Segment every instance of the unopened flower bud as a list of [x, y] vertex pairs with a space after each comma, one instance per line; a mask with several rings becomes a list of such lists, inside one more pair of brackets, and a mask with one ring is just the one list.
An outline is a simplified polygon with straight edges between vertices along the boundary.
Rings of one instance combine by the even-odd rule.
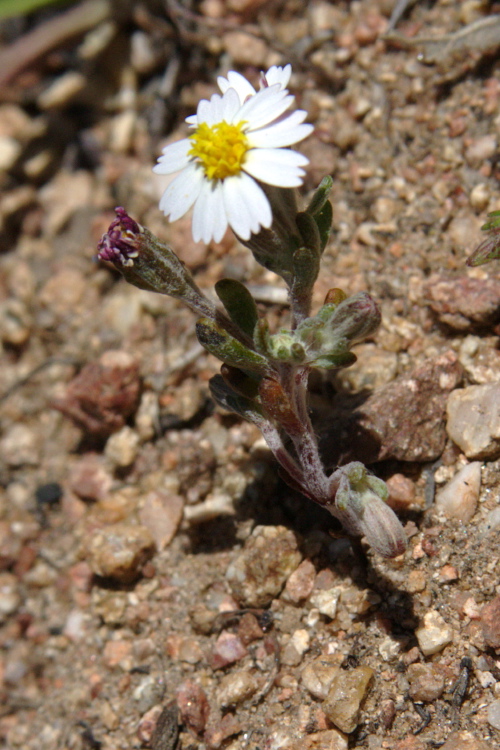
[[367, 292], [361, 292], [346, 299], [338, 305], [326, 322], [326, 327], [335, 337], [347, 339], [351, 345], [364, 339], [379, 327], [381, 320], [380, 310], [374, 299]]
[[370, 546], [377, 552], [386, 557], [394, 557], [403, 553], [407, 545], [406, 535], [396, 515], [385, 501], [388, 496], [387, 487], [383, 481], [370, 474], [361, 462], [352, 462], [334, 472], [331, 478], [332, 492], [336, 493], [333, 503], [327, 506], [329, 511], [342, 523], [347, 532], [355, 536], [365, 536]]
[[116, 218], [98, 244], [98, 258], [112, 263], [121, 272], [128, 282], [140, 288], [175, 297], [181, 299], [199, 314], [213, 316], [215, 307], [205, 299], [193, 280], [192, 276], [172, 250], [147, 229], [131, 218], [122, 207], [115, 208]]

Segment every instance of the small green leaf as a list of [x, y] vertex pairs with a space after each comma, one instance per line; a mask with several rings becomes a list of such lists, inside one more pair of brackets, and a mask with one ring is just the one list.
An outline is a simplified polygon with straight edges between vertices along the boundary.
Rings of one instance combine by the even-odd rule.
[[258, 314], [256, 305], [254, 300], [247, 288], [238, 281], [231, 279], [222, 279], [215, 284], [215, 290], [219, 298], [223, 304], [231, 320], [245, 333], [252, 339], [254, 330], [258, 320]]
[[320, 237], [319, 232], [315, 218], [306, 212], [299, 212], [296, 217], [296, 223], [302, 239], [302, 245], [320, 254]]
[[333, 185], [333, 180], [331, 176], [325, 176], [315, 192], [306, 210], [308, 214], [315, 216], [321, 212], [327, 201]]
[[333, 217], [333, 209], [331, 204], [328, 200], [321, 210], [316, 214], [314, 216], [318, 229], [320, 237], [320, 249], [322, 253], [330, 237]]
[[311, 366], [327, 369], [336, 369], [350, 366], [356, 362], [357, 358], [354, 353], [347, 351], [346, 352], [329, 355], [323, 355], [311, 362]]
[[208, 318], [201, 318], [196, 324], [196, 333], [199, 341], [206, 350], [228, 365], [245, 370], [249, 370], [264, 373], [269, 369], [266, 359], [256, 352], [254, 352], [228, 333], [225, 329], [214, 321]]
[[265, 356], [268, 357], [272, 348], [271, 341], [271, 334], [270, 334], [268, 321], [264, 319], [260, 319], [255, 328], [253, 338], [256, 349]]

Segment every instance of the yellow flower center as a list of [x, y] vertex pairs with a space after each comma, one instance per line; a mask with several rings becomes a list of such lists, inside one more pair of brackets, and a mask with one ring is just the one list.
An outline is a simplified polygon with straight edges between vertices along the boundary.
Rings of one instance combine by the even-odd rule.
[[221, 122], [211, 126], [202, 122], [190, 138], [192, 145], [188, 153], [189, 156], [193, 156], [201, 162], [207, 178], [211, 180], [222, 180], [227, 177], [236, 175], [241, 172], [249, 146], [248, 141], [243, 131], [245, 121], [235, 125]]

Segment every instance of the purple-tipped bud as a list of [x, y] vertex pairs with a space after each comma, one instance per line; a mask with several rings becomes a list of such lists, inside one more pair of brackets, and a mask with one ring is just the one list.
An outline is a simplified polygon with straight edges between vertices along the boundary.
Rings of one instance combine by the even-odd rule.
[[199, 315], [213, 318], [216, 314], [215, 306], [204, 297], [196, 285], [189, 271], [171, 249], [146, 228], [130, 217], [123, 207], [115, 208], [116, 216], [98, 244], [98, 259], [111, 262], [123, 275], [126, 280], [139, 288], [179, 298]]
[[138, 257], [139, 251], [137, 245], [137, 237], [140, 233], [142, 228], [136, 221], [129, 216], [123, 207], [116, 207], [115, 212], [117, 217], [110, 225], [108, 230], [103, 236], [98, 245], [98, 252], [97, 257], [102, 260], [111, 262], [120, 268], [124, 266], [129, 267], [134, 265], [134, 259]]

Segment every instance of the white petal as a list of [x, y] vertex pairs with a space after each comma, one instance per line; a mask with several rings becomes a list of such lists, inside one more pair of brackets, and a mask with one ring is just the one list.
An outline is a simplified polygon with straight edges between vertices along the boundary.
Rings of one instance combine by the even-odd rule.
[[278, 91], [278, 85], [263, 89], [245, 103], [235, 115], [235, 120], [242, 121], [246, 121], [248, 124], [246, 131], [260, 128], [271, 123], [279, 117], [290, 107], [294, 100], [293, 96], [287, 94], [286, 90]]
[[153, 171], [157, 174], [171, 174], [179, 171], [185, 168], [189, 162], [188, 151], [192, 145], [189, 139], [183, 139], [167, 146], [163, 149], [162, 154], [159, 158], [157, 164], [153, 167]]
[[185, 118], [185, 122], [189, 124], [191, 126], [189, 127], [197, 126], [198, 122], [198, 118], [197, 114]]
[[306, 138], [314, 129], [312, 125], [308, 124], [301, 124], [307, 115], [306, 111], [298, 110], [288, 116], [269, 126], [248, 132], [247, 137], [252, 147], [277, 148], [292, 145]]
[[271, 86], [277, 83], [280, 84], [281, 89], [285, 89], [289, 81], [291, 76], [292, 68], [290, 64], [287, 64], [285, 67], [273, 66], [266, 72], [265, 76], [268, 86]]
[[234, 88], [229, 88], [222, 97], [222, 114], [220, 119], [228, 123], [233, 122], [233, 118], [240, 109], [241, 105], [238, 93]]
[[213, 126], [223, 119], [224, 104], [223, 106], [223, 97], [218, 94], [213, 94], [211, 98], [205, 111], [205, 121], [209, 126]]
[[239, 176], [225, 179], [222, 184], [222, 192], [228, 223], [237, 235], [246, 240], [250, 238], [251, 233], [257, 233], [261, 227], [269, 227], [272, 222], [272, 211], [268, 200], [263, 191], [252, 178], [241, 172]]
[[185, 214], [197, 199], [203, 185], [204, 177], [203, 171], [194, 164], [189, 164], [170, 184], [165, 191], [160, 201], [159, 207], [168, 218], [173, 222]]
[[243, 169], [257, 180], [266, 184], [283, 187], [296, 187], [302, 184], [304, 172], [300, 167], [308, 163], [308, 159], [301, 154], [289, 149], [252, 149], [247, 152]]
[[220, 242], [228, 226], [222, 195], [221, 186], [220, 182], [215, 184], [205, 179], [199, 195], [195, 203], [193, 212], [192, 229], [193, 237], [196, 242], [201, 240], [207, 244], [213, 239], [217, 242]]
[[253, 96], [256, 92], [253, 86], [240, 74], [234, 71], [229, 71], [227, 75], [227, 79], [221, 76], [217, 77], [217, 82], [220, 89], [224, 94], [229, 88], [235, 89], [238, 94], [241, 105], [249, 96]]

